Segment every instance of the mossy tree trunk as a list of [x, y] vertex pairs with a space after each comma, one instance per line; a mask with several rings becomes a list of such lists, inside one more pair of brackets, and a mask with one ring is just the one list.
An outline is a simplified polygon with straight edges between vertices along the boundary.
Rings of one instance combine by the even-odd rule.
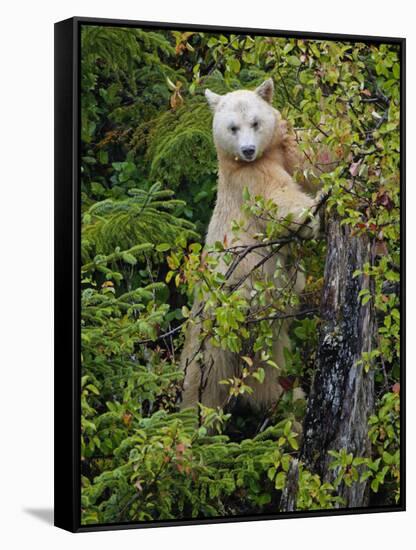
[[[359, 292], [366, 287], [371, 291], [369, 277], [362, 275], [354, 276], [355, 270], [361, 270], [367, 262], [372, 262], [372, 243], [364, 236], [355, 236], [350, 227], [341, 224], [339, 219], [330, 219], [327, 226], [328, 248], [325, 269], [323, 294], [321, 304], [321, 323], [315, 373], [304, 423], [304, 433], [300, 459], [307, 469], [320, 475], [322, 481], [332, 482], [338, 473], [328, 467], [331, 459], [327, 451], [344, 449], [356, 456], [370, 456], [370, 443], [368, 437], [368, 420], [374, 406], [374, 380], [372, 371], [366, 372], [361, 361], [363, 352], [369, 352], [373, 346], [375, 319], [371, 300], [363, 306]], [[365, 483], [353, 483], [350, 488], [342, 482], [338, 492], [344, 500], [346, 507], [368, 506], [369, 486]], [[298, 464], [295, 460], [281, 502], [281, 510], [294, 510], [296, 501], [294, 494], [297, 488]]]

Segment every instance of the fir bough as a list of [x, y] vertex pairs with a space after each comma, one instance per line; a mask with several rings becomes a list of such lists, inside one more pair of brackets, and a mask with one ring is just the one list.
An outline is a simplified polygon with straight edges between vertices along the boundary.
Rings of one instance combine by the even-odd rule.
[[93, 204], [83, 215], [82, 245], [82, 258], [84, 262], [90, 261], [97, 255], [109, 255], [117, 249], [123, 251], [139, 245], [164, 243], [173, 244], [178, 236], [197, 238], [193, 224], [186, 220], [176, 217], [173, 211], [184, 204], [184, 202], [173, 198], [173, 191], [161, 188], [160, 184], [154, 184], [148, 192], [141, 189], [130, 189], [127, 198], [119, 200], [109, 199]]

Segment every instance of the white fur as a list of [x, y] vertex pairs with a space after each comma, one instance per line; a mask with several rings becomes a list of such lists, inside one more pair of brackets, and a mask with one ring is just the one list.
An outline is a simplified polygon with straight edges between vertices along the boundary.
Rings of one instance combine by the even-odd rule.
[[[240, 90], [221, 96], [206, 89], [206, 97], [214, 113], [213, 129], [214, 141], [217, 148], [234, 157], [244, 161], [251, 162], [261, 156], [272, 140], [275, 129], [275, 117], [271, 113], [272, 108], [265, 98], [269, 97], [269, 92], [272, 85], [264, 86], [271, 81], [267, 81], [255, 91]], [[254, 147], [255, 153], [253, 157], [248, 160], [243, 153], [244, 149]]]
[[[293, 180], [291, 175], [296, 159], [295, 142], [288, 133], [286, 123], [281, 120], [280, 113], [270, 105], [274, 85], [269, 79], [254, 91], [240, 90], [221, 96], [207, 89], [206, 96], [213, 113], [213, 136], [218, 155], [219, 169], [217, 202], [210, 222], [205, 243], [211, 245], [218, 241], [246, 245], [256, 243], [254, 234], [264, 230], [264, 222], [254, 217], [248, 220], [246, 233], [236, 242], [231, 226], [233, 220], [242, 219], [243, 189], [247, 186], [252, 196], [261, 195], [274, 201], [279, 207], [279, 218], [292, 213], [296, 222], [305, 220], [306, 211], [313, 206], [313, 201]], [[195, 406], [198, 400], [210, 407], [223, 406], [227, 399], [228, 386], [220, 385], [219, 381], [232, 376], [238, 372], [239, 359], [237, 355], [212, 346], [208, 340], [203, 343], [203, 362], [195, 360], [195, 356], [200, 348], [199, 327], [196, 322], [188, 330], [181, 359], [185, 375], [182, 407]], [[279, 399], [283, 391], [278, 382], [278, 370], [266, 367], [266, 377], [263, 383], [249, 381], [255, 392], [247, 399], [253, 407], [268, 407]], [[284, 362], [283, 347], [289, 347], [288, 326], [286, 322], [279, 326], [274, 347], [274, 361], [281, 366]], [[260, 258], [257, 252], [247, 256], [234, 272], [228, 283], [232, 284], [251, 271]], [[275, 279], [276, 258], [272, 258], [262, 266], [260, 273], [264, 279], [273, 280], [279, 287], [284, 277]], [[296, 289], [299, 293], [304, 285], [303, 274], [295, 273]], [[243, 151], [247, 147], [254, 147], [255, 152], [251, 161], [246, 158]], [[251, 275], [245, 283], [244, 288], [249, 293], [252, 282]], [[280, 255], [280, 263], [284, 266], [286, 257], [283, 249]], [[224, 273], [228, 269], [224, 263], [220, 263], [218, 270]], [[201, 304], [196, 303], [193, 310], [195, 316]], [[252, 126], [257, 121], [257, 127]]]

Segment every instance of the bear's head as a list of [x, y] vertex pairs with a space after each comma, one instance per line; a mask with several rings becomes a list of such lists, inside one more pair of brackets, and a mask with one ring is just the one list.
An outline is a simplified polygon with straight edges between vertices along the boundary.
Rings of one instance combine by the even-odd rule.
[[208, 102], [214, 114], [213, 123], [213, 135], [216, 149], [238, 160], [251, 162], [259, 158], [272, 143], [276, 124], [276, 112], [271, 105], [274, 88], [272, 79], [268, 79], [253, 91], [240, 90], [221, 95], [215, 93], [208, 89], [204, 92]]

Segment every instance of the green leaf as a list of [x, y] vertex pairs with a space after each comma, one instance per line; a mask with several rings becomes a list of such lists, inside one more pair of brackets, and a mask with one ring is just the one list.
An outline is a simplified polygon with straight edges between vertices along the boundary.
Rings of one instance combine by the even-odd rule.
[[370, 485], [373, 492], [377, 493], [379, 488], [379, 484], [380, 484], [378, 479], [376, 478], [374, 478], [371, 483], [371, 485]]
[[230, 69], [233, 73], [238, 74], [240, 70], [241, 66], [240, 62], [238, 59], [234, 58], [230, 58], [227, 62]]
[[243, 200], [245, 201], [249, 201], [250, 199], [250, 193], [247, 186], [245, 186], [243, 190]]
[[372, 298], [371, 294], [367, 294], [369, 295], [365, 295], [362, 300], [362, 304], [363, 306], [367, 304], [371, 299]]
[[299, 449], [299, 445], [298, 441], [296, 437], [288, 437], [288, 441], [293, 450], [297, 450]]
[[260, 383], [263, 383], [265, 378], [265, 372], [263, 368], [259, 368], [258, 370], [253, 373], [253, 377], [257, 379]]
[[171, 248], [170, 244], [166, 243], [161, 243], [155, 246], [157, 252], [163, 252], [167, 251]]
[[137, 258], [136, 260], [135, 256], [130, 253], [124, 252], [123, 254], [122, 252], [122, 257], [123, 261], [129, 264], [134, 265], [137, 263]]
[[275, 479], [275, 487], [277, 490], [281, 490], [285, 487], [286, 479], [286, 473], [283, 471], [282, 471], [278, 473]]
[[297, 67], [301, 64], [301, 62], [299, 58], [295, 56], [292, 55], [287, 57], [287, 61], [289, 64], [290, 65]]

